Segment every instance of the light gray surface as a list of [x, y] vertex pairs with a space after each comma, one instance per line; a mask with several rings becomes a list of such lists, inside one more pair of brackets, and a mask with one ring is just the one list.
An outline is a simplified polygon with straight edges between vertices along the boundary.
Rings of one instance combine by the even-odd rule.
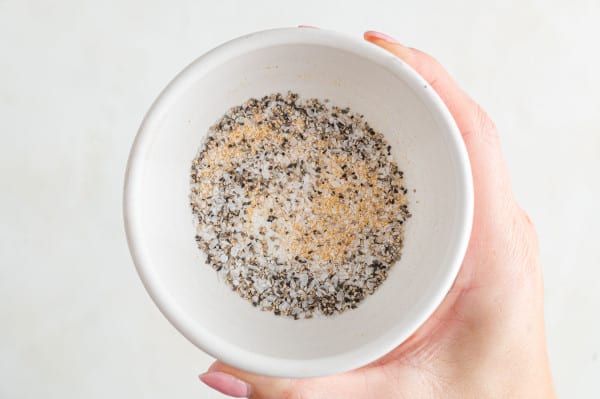
[[269, 27], [311, 24], [359, 35], [368, 28], [393, 34], [407, 44], [433, 53], [490, 113], [500, 129], [517, 196], [538, 227], [546, 285], [546, 318], [551, 362], [559, 395], [568, 398], [600, 398], [600, 319], [600, 256], [598, 250], [600, 172], [600, 55], [595, 38], [600, 37], [600, 3], [594, 0], [565, 2], [532, 1], [484, 2], [475, 1], [441, 2], [436, 5], [396, 2], [349, 2], [338, 6], [320, 1], [305, 1], [282, 8], [276, 1], [161, 2], [133, 1], [91, 2], [80, 1], [38, 2], [0, 0], [0, 186], [0, 398], [77, 398], [134, 397], [221, 398], [197, 382], [196, 375], [212, 361], [186, 341], [161, 316], [141, 286], [126, 248], [121, 216], [121, 189], [128, 150], [145, 111], [171, 77], [198, 55], [224, 41], [244, 33]]

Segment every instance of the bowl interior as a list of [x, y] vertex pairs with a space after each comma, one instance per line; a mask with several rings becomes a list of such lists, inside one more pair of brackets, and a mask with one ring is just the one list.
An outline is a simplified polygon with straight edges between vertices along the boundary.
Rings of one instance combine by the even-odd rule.
[[[429, 87], [401, 62], [374, 47], [323, 33], [297, 29], [288, 31], [287, 39], [265, 35], [240, 39], [201, 58], [180, 74], [161, 96], [147, 116], [133, 149], [129, 167], [125, 208], [129, 241], [140, 274], [153, 297], [166, 316], [192, 341], [209, 353], [237, 366], [266, 374], [297, 376], [318, 375], [346, 370], [375, 359], [409, 336], [430, 314], [445, 294], [455, 276], [466, 245], [465, 234], [470, 228], [468, 167], [464, 163], [464, 153], [455, 128]], [[392, 146], [393, 156], [403, 171], [413, 217], [407, 224], [402, 258], [392, 269], [386, 282], [356, 309], [333, 317], [296, 321], [257, 310], [220, 281], [196, 246], [193, 219], [189, 205], [189, 178], [190, 166], [208, 128], [229, 108], [250, 98], [289, 90], [297, 92], [304, 97], [317, 97], [362, 114], [375, 129], [381, 131]]]

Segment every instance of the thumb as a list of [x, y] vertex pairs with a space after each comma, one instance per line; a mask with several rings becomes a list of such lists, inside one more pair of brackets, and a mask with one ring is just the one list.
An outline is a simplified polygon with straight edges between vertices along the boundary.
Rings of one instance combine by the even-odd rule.
[[[421, 75], [438, 94], [449, 110], [455, 120], [462, 135], [467, 136], [479, 131], [483, 123], [493, 125], [483, 110], [463, 91], [440, 63], [431, 56], [419, 50], [402, 45], [395, 39], [385, 34], [374, 31], [368, 31], [363, 34], [366, 40], [392, 53], [405, 62]], [[496, 135], [495, 129], [490, 127], [486, 133]]]
[[[507, 248], [506, 254], [517, 253], [521, 248], [508, 238], [515, 236], [514, 229], [507, 232], [507, 226], [518, 225], [505, 222], [521, 220], [522, 212], [517, 205], [513, 195], [508, 169], [503, 157], [499, 138], [495, 125], [479, 105], [464, 92], [445, 69], [432, 57], [418, 50], [404, 46], [391, 37], [378, 32], [368, 31], [363, 35], [366, 40], [394, 54], [420, 74], [437, 93], [447, 107], [455, 121], [465, 143], [471, 166], [475, 199], [473, 228], [468, 250], [461, 270], [455, 282], [453, 292], [459, 293], [475, 284], [479, 286], [502, 287], [498, 284], [499, 276], [511, 278], [514, 273], [521, 270], [517, 267], [506, 268], [502, 262], [493, 262], [494, 266], [482, 265], [481, 259], [495, 259], [489, 255], [490, 243], [495, 242], [498, 248]], [[516, 265], [508, 260], [505, 264]], [[447, 302], [448, 307], [452, 302]]]
[[[392, 53], [409, 65], [427, 81], [440, 97], [447, 107], [455, 121], [464, 141], [471, 163], [477, 204], [476, 211], [497, 211], [511, 203], [512, 195], [508, 170], [503, 157], [499, 138], [495, 125], [482, 108], [461, 89], [447, 71], [431, 56], [417, 49], [406, 47], [388, 35], [373, 31], [368, 31], [363, 35], [366, 40]], [[502, 197], [499, 193], [507, 195]]]

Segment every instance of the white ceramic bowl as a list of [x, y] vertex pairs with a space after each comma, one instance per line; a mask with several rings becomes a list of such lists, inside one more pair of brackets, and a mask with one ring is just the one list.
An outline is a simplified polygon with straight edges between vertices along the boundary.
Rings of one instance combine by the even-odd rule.
[[[405, 340], [429, 317], [445, 296], [457, 274], [466, 249], [472, 224], [473, 194], [469, 161], [457, 127], [442, 101], [420, 76], [400, 60], [371, 44], [330, 31], [290, 28], [259, 32], [230, 41], [200, 57], [178, 75], [160, 95], [146, 115], [132, 148], [126, 175], [124, 202], [124, 218], [130, 250], [144, 285], [162, 312], [181, 333], [205, 352], [231, 365], [256, 373], [275, 376], [304, 377], [327, 375], [360, 367], [384, 355]], [[413, 217], [407, 224], [402, 258], [391, 270], [385, 283], [357, 308], [333, 317], [296, 321], [257, 310], [217, 279], [216, 273], [205, 261], [194, 240], [195, 233], [189, 201], [189, 179], [190, 165], [209, 126], [229, 108], [250, 98], [290, 90], [304, 97], [317, 97], [364, 114], [367, 121], [391, 143], [393, 155], [404, 173]]]

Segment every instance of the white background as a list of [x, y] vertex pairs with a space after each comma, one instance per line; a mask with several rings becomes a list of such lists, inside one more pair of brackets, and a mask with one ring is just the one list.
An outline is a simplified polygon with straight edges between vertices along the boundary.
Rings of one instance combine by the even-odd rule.
[[138, 279], [127, 250], [121, 216], [121, 190], [128, 151], [142, 117], [157, 94], [178, 71], [202, 53], [228, 39], [263, 28], [311, 24], [360, 36], [364, 30], [375, 29], [390, 33], [405, 43], [432, 52], [488, 111], [499, 126], [517, 197], [538, 225], [546, 287], [546, 320], [551, 361], [559, 396], [566, 398], [600, 398], [600, 211], [600, 50], [600, 4], [597, 0], [556, 2], [539, 0], [488, 2], [475, 0], [427, 2], [375, 1], [213, 1], [0, 1], [0, 398], [222, 398], [199, 384], [196, 377], [212, 360], [181, 337], [157, 311]]

